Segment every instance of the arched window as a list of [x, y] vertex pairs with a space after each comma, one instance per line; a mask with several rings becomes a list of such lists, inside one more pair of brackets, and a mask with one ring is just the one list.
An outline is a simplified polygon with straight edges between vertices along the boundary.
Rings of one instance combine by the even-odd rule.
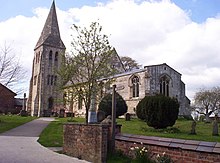
[[139, 97], [139, 78], [136, 76], [135, 76], [131, 79], [132, 83], [132, 97]]
[[53, 83], [54, 81], [54, 77], [55, 76], [51, 75], [51, 85], [55, 84]]
[[52, 59], [52, 51], [50, 51], [49, 54], [49, 61], [53, 60]]
[[58, 52], [56, 52], [55, 55], [55, 61], [58, 61]]
[[170, 81], [168, 77], [166, 76], [164, 76], [160, 78], [160, 94], [161, 94], [165, 96], [169, 96], [169, 85]]

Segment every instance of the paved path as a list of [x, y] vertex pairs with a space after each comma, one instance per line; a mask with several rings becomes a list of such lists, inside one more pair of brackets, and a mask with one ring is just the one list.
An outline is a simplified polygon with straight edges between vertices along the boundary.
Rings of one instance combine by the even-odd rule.
[[81, 160], [61, 154], [56, 153], [44, 147], [37, 142], [39, 136], [42, 131], [50, 122], [54, 120], [53, 118], [40, 118], [8, 131], [4, 133], [0, 134], [0, 163], [86, 163], [86, 161]]

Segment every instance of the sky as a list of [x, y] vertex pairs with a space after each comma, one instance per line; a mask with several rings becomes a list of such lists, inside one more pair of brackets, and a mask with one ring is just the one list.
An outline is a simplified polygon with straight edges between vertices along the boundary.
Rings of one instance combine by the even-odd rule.
[[[71, 43], [73, 31], [71, 29], [72, 24], [83, 26], [88, 26], [92, 21], [97, 21], [102, 25], [104, 33], [108, 35], [110, 43], [117, 51], [120, 56], [128, 56], [134, 59], [143, 66], [166, 63], [177, 71], [182, 74], [182, 80], [186, 86], [186, 94], [192, 101], [196, 92], [203, 88], [209, 88], [220, 85], [220, 0], [55, 0], [60, 31], [62, 39], [67, 48], [67, 51], [71, 50]], [[24, 92], [28, 92], [32, 66], [32, 62], [34, 55], [34, 48], [39, 38], [53, 0], [17, 0], [19, 1], [9, 0], [5, 1], [0, 4], [0, 47], [7, 45], [12, 47], [12, 52], [18, 56], [20, 62], [27, 72], [27, 77], [23, 86]]]

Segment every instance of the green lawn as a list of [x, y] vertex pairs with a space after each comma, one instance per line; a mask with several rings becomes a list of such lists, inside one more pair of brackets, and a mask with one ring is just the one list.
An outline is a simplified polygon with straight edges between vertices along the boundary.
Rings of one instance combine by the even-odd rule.
[[170, 127], [166, 129], [155, 129], [151, 127], [148, 127], [146, 123], [138, 119], [133, 119], [130, 121], [126, 121], [123, 119], [119, 119], [117, 120], [118, 124], [122, 124], [122, 133], [136, 134], [139, 135], [155, 136], [164, 137], [174, 138], [183, 139], [200, 140], [205, 141], [220, 142], [220, 136], [212, 136], [212, 125], [211, 123], [197, 122], [196, 129], [196, 135], [192, 135], [188, 133], [190, 133], [192, 121], [184, 119], [178, 119], [173, 127]]
[[0, 133], [1, 133], [16, 127], [28, 122], [34, 120], [32, 119], [36, 119], [36, 117], [32, 117], [28, 116], [29, 117], [23, 117], [15, 115], [0, 115]]
[[[63, 124], [69, 121], [71, 119], [69, 118], [57, 118], [56, 121], [51, 122], [47, 127], [48, 128], [45, 128], [41, 134], [39, 139], [38, 142], [44, 146], [49, 147], [61, 147], [63, 144]], [[83, 118], [75, 118], [74, 117], [73, 122], [85, 122], [85, 119]]]
[[[178, 119], [173, 127], [169, 127], [171, 128], [157, 130], [151, 127], [148, 127], [146, 123], [137, 119], [131, 119], [131, 121], [126, 121], [123, 119], [117, 119], [117, 123], [122, 125], [122, 133], [126, 133], [140, 135], [154, 136], [165, 137], [173, 138], [186, 139], [209, 141], [220, 142], [220, 136], [212, 136], [212, 124], [210, 123], [198, 122], [196, 128], [197, 135], [191, 135], [188, 133], [190, 133], [192, 121], [187, 120], [183, 119]], [[63, 135], [62, 137], [63, 129], [63, 124], [67, 122], [69, 120], [66, 118], [56, 118], [57, 121], [51, 122], [48, 126], [42, 133], [40, 136], [39, 142], [43, 145], [48, 147], [53, 146], [57, 147], [62, 146], [63, 142]], [[85, 118], [74, 118], [74, 122], [85, 122]]]

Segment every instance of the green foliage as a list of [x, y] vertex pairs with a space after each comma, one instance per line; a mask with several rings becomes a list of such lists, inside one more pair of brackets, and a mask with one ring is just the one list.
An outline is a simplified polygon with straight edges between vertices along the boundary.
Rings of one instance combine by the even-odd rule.
[[143, 145], [143, 143], [140, 144], [142, 145], [136, 145], [136, 143], [134, 143], [135, 146], [130, 148], [132, 152], [133, 150], [135, 157], [135, 161], [139, 163], [147, 163], [145, 162], [149, 163], [153, 161], [151, 161], [150, 153], [147, 148]]
[[117, 150], [113, 153], [115, 154], [113, 154], [109, 152], [107, 156], [107, 163], [131, 163], [131, 158], [127, 157], [129, 156], [124, 155], [122, 151], [118, 150]]
[[161, 129], [150, 128], [145, 126], [140, 127], [141, 130], [145, 132], [152, 132], [159, 133], [163, 133], [168, 134], [166, 133], [173, 134], [180, 133], [181, 132], [179, 128], [173, 127], [169, 127]]
[[[146, 120], [146, 112], [145, 114], [146, 110], [147, 109], [144, 109], [146, 105], [146, 100], [142, 100], [138, 103], [136, 110], [136, 114], [138, 118], [144, 121]], [[143, 98], [145, 99], [147, 97]]]
[[123, 56], [120, 58], [123, 64], [125, 69], [127, 70], [125, 71], [130, 71], [134, 69], [138, 69], [142, 66], [138, 64], [137, 61], [136, 61], [133, 59], [127, 56]]
[[[113, 48], [110, 44], [108, 40], [108, 36], [102, 33], [102, 26], [97, 22], [92, 22], [89, 27], [81, 27], [74, 24], [72, 28], [74, 32], [73, 39], [71, 43], [72, 47], [72, 51], [69, 53], [64, 55], [62, 59], [63, 61], [61, 65], [60, 69], [58, 73], [61, 80], [59, 88], [60, 87], [64, 89], [67, 88], [71, 91], [71, 101], [81, 99], [83, 102], [86, 109], [86, 120], [88, 123], [88, 111], [90, 107], [91, 101], [93, 95], [99, 95], [101, 90], [107, 85], [112, 81], [112, 78], [107, 78], [107, 77], [112, 76], [118, 72], [112, 65], [113, 60], [116, 56], [115, 52]], [[107, 81], [101, 84], [97, 81], [104, 78], [105, 77]]]
[[155, 163], [173, 163], [172, 159], [167, 155], [166, 156], [165, 151], [162, 155], [158, 154], [155, 161], [157, 162]]
[[147, 96], [141, 100], [137, 106], [137, 111], [136, 111], [138, 118], [147, 122], [148, 125], [155, 128], [165, 128], [169, 126], [173, 126], [178, 117], [179, 107], [179, 105], [176, 99], [160, 95], [155, 95], [157, 96]]
[[[105, 116], [107, 117], [107, 116], [112, 114], [112, 94], [108, 94], [104, 97], [103, 98], [99, 104], [99, 106], [98, 110], [100, 110], [104, 112], [105, 112]], [[127, 112], [128, 108], [126, 103], [124, 99], [123, 99], [121, 95], [119, 95], [116, 91], [116, 117], [123, 115]]]

